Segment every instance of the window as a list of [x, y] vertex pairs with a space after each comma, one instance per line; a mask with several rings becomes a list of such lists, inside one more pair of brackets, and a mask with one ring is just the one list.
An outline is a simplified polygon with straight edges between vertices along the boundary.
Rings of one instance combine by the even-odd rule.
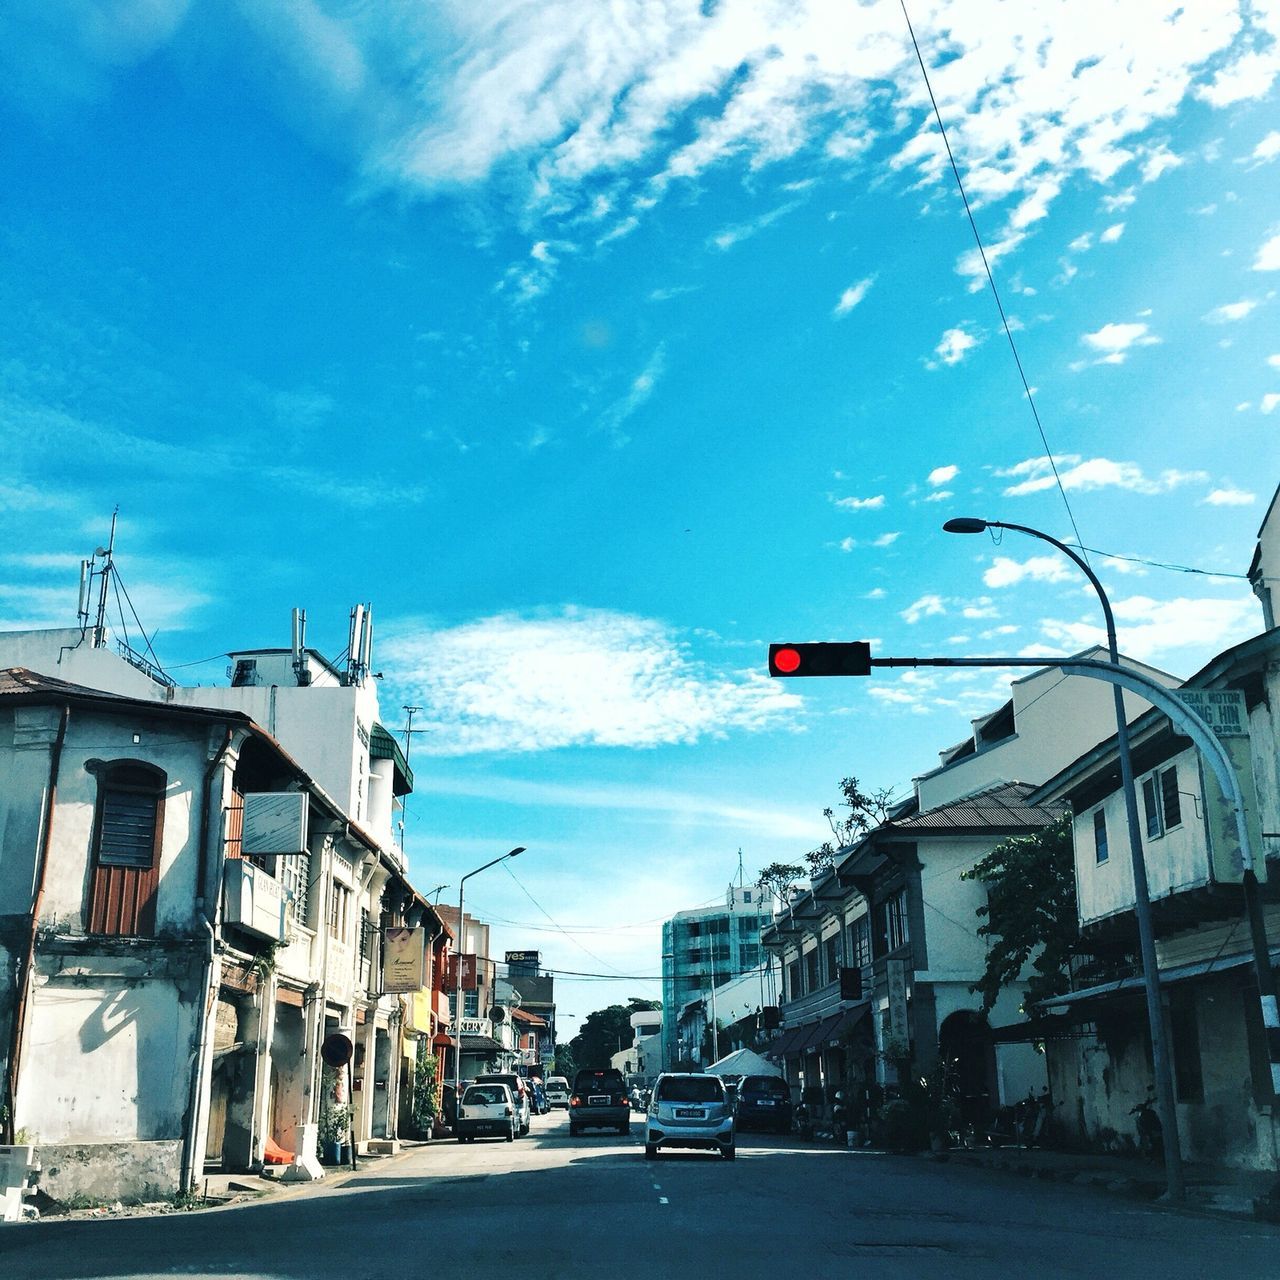
[[1176, 766], [1172, 766], [1160, 772], [1160, 790], [1165, 830], [1181, 825], [1181, 809]]
[[1154, 775], [1143, 780], [1142, 785], [1142, 792], [1145, 817], [1145, 826], [1146, 834], [1149, 839], [1156, 838], [1163, 834], [1158, 798], [1156, 777]]
[[478, 1018], [479, 1014], [479, 990], [471, 990], [463, 992], [463, 1016], [470, 1018]]
[[826, 939], [823, 944], [825, 976], [827, 982], [837, 981], [839, 977], [839, 934], [837, 933]]
[[297, 855], [281, 856], [277, 858], [278, 876], [287, 899], [291, 901], [294, 922], [303, 926], [307, 926], [309, 899], [310, 853]]
[[810, 992], [816, 991], [821, 984], [821, 980], [819, 972], [819, 956], [817, 946], [804, 954], [803, 959], [805, 971], [805, 982], [806, 990]]
[[802, 971], [800, 961], [793, 961], [787, 965], [787, 991], [789, 999], [794, 1000], [803, 995]]
[[1176, 766], [1156, 771], [1142, 781], [1142, 789], [1146, 834], [1149, 839], [1157, 838], [1181, 824], [1181, 807]]
[[1109, 850], [1105, 812], [1102, 808], [1093, 813], [1093, 824], [1095, 848], [1095, 859], [1097, 864], [1102, 864], [1107, 862], [1109, 858]]
[[907, 892], [904, 888], [884, 903], [886, 944], [887, 950], [892, 951], [908, 942], [909, 934], [907, 915]]
[[330, 936], [340, 941], [346, 940], [351, 896], [351, 888], [335, 880], [331, 886], [329, 925]]
[[872, 954], [870, 917], [863, 915], [848, 925], [846, 932], [846, 955], [848, 964], [852, 967], [860, 967], [872, 964]]
[[97, 775], [99, 785], [93, 835], [88, 931], [94, 933], [130, 936], [154, 936], [166, 779], [164, 772], [139, 761], [123, 761], [106, 764], [91, 761], [87, 767]]

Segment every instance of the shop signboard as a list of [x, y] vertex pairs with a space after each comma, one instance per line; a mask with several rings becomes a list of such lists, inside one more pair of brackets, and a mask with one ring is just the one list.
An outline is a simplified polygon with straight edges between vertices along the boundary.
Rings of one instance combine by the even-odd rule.
[[387, 927], [383, 933], [383, 980], [382, 991], [386, 993], [406, 993], [420, 990], [425, 984], [426, 930], [420, 927]]

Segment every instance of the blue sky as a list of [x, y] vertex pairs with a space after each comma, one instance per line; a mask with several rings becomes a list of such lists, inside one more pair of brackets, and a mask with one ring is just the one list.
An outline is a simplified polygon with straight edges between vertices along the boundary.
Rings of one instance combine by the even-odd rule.
[[[312, 642], [336, 657], [353, 602], [373, 602], [387, 722], [422, 704], [408, 847], [417, 881], [428, 890], [519, 842], [530, 854], [470, 884], [472, 905], [503, 923], [499, 946], [538, 946], [561, 969], [657, 974], [658, 919], [721, 894], [742, 850], [747, 873], [819, 844], [842, 775], [902, 791], [1003, 694], [989, 672], [781, 685], [763, 674], [770, 639], [872, 638], [880, 654], [1069, 652], [1097, 639], [1096, 604], [1043, 546], [941, 535], [947, 517], [974, 513], [1074, 536], [979, 265], [897, 2], [387, 3], [30, 2], [0, 17], [0, 534], [0, 627], [71, 624], [78, 568], [120, 506], [119, 566], [159, 655], [185, 681], [218, 682], [229, 648], [287, 643], [290, 607], [307, 608]], [[1242, 575], [1276, 481], [1280, 416], [1280, 7], [1274, 3], [1064, 4], [972, 1], [908, 6], [1082, 541], [1109, 553]], [[1115, 602], [1123, 649], [1182, 675], [1261, 625], [1246, 583], [1093, 557]], [[561, 988], [568, 1014], [657, 987], [629, 980]]]

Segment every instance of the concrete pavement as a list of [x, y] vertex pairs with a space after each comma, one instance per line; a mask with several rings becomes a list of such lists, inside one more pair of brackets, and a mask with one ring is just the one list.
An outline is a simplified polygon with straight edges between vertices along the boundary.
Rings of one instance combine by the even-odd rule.
[[1104, 1274], [1259, 1277], [1277, 1275], [1280, 1227], [1175, 1214], [1091, 1188], [1040, 1181], [961, 1165], [795, 1144], [786, 1139], [742, 1135], [737, 1162], [686, 1152], [644, 1162], [638, 1129], [629, 1141], [605, 1134], [569, 1139], [564, 1113], [535, 1119], [534, 1133], [518, 1143], [433, 1144], [371, 1166], [337, 1184], [211, 1212], [116, 1220], [50, 1222], [0, 1233], [0, 1274], [37, 1280], [89, 1277], [263, 1276], [278, 1279], [443, 1274], [465, 1279], [515, 1271], [525, 1280], [609, 1280], [725, 1277], [777, 1280], [778, 1275], [956, 1280], [994, 1275], [1088, 1277]]

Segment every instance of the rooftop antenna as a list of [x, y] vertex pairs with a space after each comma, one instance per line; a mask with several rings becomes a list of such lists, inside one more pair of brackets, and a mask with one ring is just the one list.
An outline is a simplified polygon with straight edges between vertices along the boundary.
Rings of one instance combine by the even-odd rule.
[[298, 686], [307, 686], [311, 684], [311, 677], [306, 649], [306, 611], [295, 607], [292, 611], [292, 630], [291, 634], [292, 666]]
[[743, 851], [741, 846], [738, 851], [738, 888], [744, 887], [743, 878], [744, 874], [743, 861]]
[[107, 546], [97, 548], [94, 555], [104, 557], [103, 567], [99, 570], [99, 597], [93, 636], [93, 648], [104, 648], [106, 641], [106, 616], [109, 581], [113, 566], [114, 539], [117, 525], [118, 505], [113, 512]]

